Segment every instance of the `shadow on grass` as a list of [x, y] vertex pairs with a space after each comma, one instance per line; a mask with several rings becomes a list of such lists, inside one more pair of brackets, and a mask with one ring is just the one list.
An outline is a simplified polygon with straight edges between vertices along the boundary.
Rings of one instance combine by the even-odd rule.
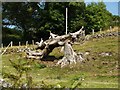
[[63, 56], [58, 57], [58, 58], [52, 55], [49, 55], [47, 56], [43, 58], [42, 57], [42, 61], [51, 61], [58, 60], [63, 58]]

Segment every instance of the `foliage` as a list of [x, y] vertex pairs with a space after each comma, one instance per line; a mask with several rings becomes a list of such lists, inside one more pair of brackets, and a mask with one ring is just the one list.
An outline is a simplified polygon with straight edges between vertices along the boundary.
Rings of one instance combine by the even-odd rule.
[[6, 27], [3, 27], [2, 30], [2, 39], [3, 39], [2, 43], [4, 43], [4, 46], [8, 45], [12, 40], [14, 43], [15, 46], [17, 44], [18, 46], [18, 42], [21, 41], [22, 41], [22, 35], [21, 34], [22, 32], [15, 29], [11, 29]]
[[81, 28], [81, 26], [85, 23], [82, 17], [84, 15], [85, 3], [83, 2], [58, 2], [54, 3], [52, 2], [46, 2], [41, 4], [37, 2], [32, 3], [28, 2], [21, 2], [17, 3], [11, 2], [4, 2], [3, 5], [3, 25], [5, 26], [9, 25], [13, 25], [17, 27], [17, 29], [19, 29], [23, 31], [22, 36], [23, 34], [23, 40], [30, 39], [35, 39], [40, 40], [40, 38], [48, 39], [49, 35], [49, 32], [47, 31], [51, 31], [54, 33], [61, 35], [61, 34], [65, 34], [65, 8], [68, 7], [68, 31], [71, 32], [72, 32]]
[[39, 13], [37, 13], [37, 9], [39, 8], [37, 4], [38, 3], [33, 2], [35, 3], [25, 2], [4, 2], [3, 4], [2, 2], [3, 8], [3, 14], [2, 12], [3, 16], [3, 25], [13, 25], [17, 27], [18, 29], [23, 30], [23, 37], [25, 41], [27, 38], [32, 38], [31, 36], [34, 34], [30, 35], [31, 33], [31, 29], [33, 29], [32, 32], [34, 32], [34, 27], [36, 26], [34, 26], [36, 22], [37, 21], [33, 18]]
[[3, 27], [11, 26], [15, 26], [15, 27], [19, 33], [19, 29], [20, 30], [22, 31], [21, 36], [23, 41], [28, 41], [33, 39], [37, 41], [39, 41], [41, 37], [42, 38], [45, 40], [49, 38], [49, 31], [58, 35], [65, 34], [65, 28], [66, 6], [68, 9], [68, 32], [74, 32], [78, 30], [83, 26], [85, 27], [86, 33], [90, 33], [93, 28], [95, 31], [96, 32], [100, 30], [100, 28], [104, 29], [109, 28], [110, 25], [114, 26], [119, 24], [119, 16], [113, 16], [108, 10], [107, 12], [106, 6], [103, 2], [99, 2], [97, 3], [93, 2], [89, 4], [86, 6], [84, 2], [3, 2], [3, 6], [2, 9], [3, 13], [2, 14], [3, 18], [2, 23], [3, 23]]
[[113, 14], [112, 20], [113, 18], [113, 22], [112, 26], [120, 26], [119, 20], [120, 22], [120, 16], [114, 15]]
[[[65, 34], [65, 20], [66, 6], [68, 9], [68, 31], [71, 32], [75, 31], [79, 29], [80, 29], [83, 24], [81, 21], [83, 20], [81, 20], [82, 16], [81, 13], [83, 13], [85, 6], [84, 2], [76, 2], [78, 3], [72, 2], [61, 2], [63, 3], [59, 2], [54, 3], [52, 2], [46, 2], [45, 5], [44, 11], [43, 9], [42, 11], [44, 15], [45, 16], [41, 18], [42, 24], [42, 25], [39, 29], [39, 31], [43, 31], [42, 30], [46, 31], [50, 30], [50, 31], [59, 35], [64, 34]], [[80, 9], [82, 10], [79, 10]]]
[[[18, 60], [17, 58], [18, 62], [16, 64], [15, 61], [10, 59], [9, 60], [11, 64], [11, 66], [15, 69], [16, 73], [16, 74], [5, 72], [3, 72], [3, 77], [4, 79], [8, 79], [11, 80], [7, 82], [9, 82], [13, 85], [10, 87], [15, 88], [22, 88], [24, 85], [24, 88], [28, 88], [32, 87], [32, 78], [29, 73], [30, 69], [31, 71], [30, 62], [23, 62], [23, 60], [19, 58]], [[26, 77], [23, 76], [26, 75]]]
[[68, 13], [68, 28], [69, 32], [74, 32], [80, 29], [82, 25], [83, 26], [86, 26], [86, 23], [84, 19], [85, 10], [86, 6], [85, 8], [85, 4], [86, 3], [82, 2], [77, 3], [79, 2], [73, 2], [75, 3], [70, 2], [69, 4]]
[[99, 2], [97, 3], [93, 2], [90, 4], [88, 4], [87, 8], [86, 6], [85, 20], [87, 23], [87, 27], [86, 25], [87, 31], [85, 32], [90, 33], [93, 28], [95, 31], [99, 31], [101, 27], [102, 29], [107, 28], [111, 25], [112, 19], [112, 15], [108, 10], [107, 12], [106, 7], [104, 3], [103, 2]]

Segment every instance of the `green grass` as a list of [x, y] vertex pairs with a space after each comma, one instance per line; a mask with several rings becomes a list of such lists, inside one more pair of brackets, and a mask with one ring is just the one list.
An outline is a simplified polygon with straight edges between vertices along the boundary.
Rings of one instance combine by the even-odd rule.
[[[40, 86], [42, 83], [43, 80], [45, 84], [50, 85], [57, 87], [66, 87], [70, 88], [74, 87], [83, 88], [118, 88], [118, 68], [117, 70], [118, 62], [118, 38], [116, 37], [108, 37], [106, 38], [96, 39], [89, 41], [85, 42], [84, 44], [78, 45], [73, 45], [74, 50], [76, 50], [76, 52], [84, 52], [88, 51], [91, 53], [88, 56], [86, 61], [80, 63], [74, 64], [61, 68], [59, 67], [61, 66], [55, 66], [55, 64], [62, 55], [63, 57], [63, 53], [60, 53], [60, 46], [59, 48], [55, 48], [52, 53], [50, 53], [51, 56], [55, 56], [56, 58], [56, 60], [52, 61], [47, 61], [33, 60], [31, 64], [30, 63], [31, 69], [32, 70], [28, 73], [32, 76], [34, 85], [32, 86], [35, 87], [40, 87]], [[19, 57], [19, 54], [8, 54], [2, 56], [2, 64], [3, 72], [12, 73], [16, 74], [16, 72], [14, 68], [11, 65], [9, 61], [9, 59], [11, 59], [15, 61], [13, 62], [17, 62], [17, 58]], [[112, 52], [112, 56], [104, 56], [106, 57], [98, 56], [100, 55], [98, 54], [103, 52]], [[21, 57], [20, 58], [25, 62], [29, 60], [25, 59], [25, 53], [22, 53]]]

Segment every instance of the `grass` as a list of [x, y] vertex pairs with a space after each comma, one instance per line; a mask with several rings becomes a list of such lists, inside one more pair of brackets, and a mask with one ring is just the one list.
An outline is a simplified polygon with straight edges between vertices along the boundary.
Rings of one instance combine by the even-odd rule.
[[[63, 57], [63, 53], [60, 53], [60, 46], [59, 48], [55, 48], [52, 53], [50, 53], [51, 56], [55, 56], [57, 58], [53, 61], [48, 61], [32, 60], [32, 63], [30, 64], [31, 68], [31, 71], [28, 73], [32, 76], [34, 85], [32, 86], [35, 87], [40, 87], [40, 85], [42, 85], [43, 81], [46, 85], [46, 87], [49, 85], [56, 87], [64, 87], [71, 88], [75, 87], [82, 88], [118, 88], [118, 46], [118, 38], [116, 37], [106, 37], [108, 38], [95, 39], [90, 41], [86, 41], [84, 44], [78, 45], [73, 45], [74, 50], [76, 50], [76, 52], [81, 52], [86, 53], [84, 52], [89, 51], [90, 53], [85, 61], [80, 63], [74, 64], [61, 68], [59, 67], [61, 66], [55, 66], [55, 64], [62, 55]], [[11, 59], [15, 61], [13, 62], [17, 62], [17, 58], [19, 57], [19, 54], [7, 54], [2, 56], [2, 64], [3, 72], [12, 73], [16, 74], [16, 72], [14, 68], [11, 65], [9, 61], [9, 59]], [[103, 52], [111, 52], [112, 54], [112, 56], [103, 56], [105, 57], [98, 55]], [[21, 58], [23, 61], [24, 62], [29, 61], [24, 57], [25, 55], [25, 53], [21, 53]], [[24, 79], [24, 76], [23, 77]]]

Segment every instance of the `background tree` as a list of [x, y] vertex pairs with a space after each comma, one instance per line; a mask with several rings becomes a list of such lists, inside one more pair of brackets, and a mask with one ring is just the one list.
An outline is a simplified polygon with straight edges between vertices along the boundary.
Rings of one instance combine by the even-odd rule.
[[87, 29], [87, 33], [90, 33], [93, 28], [95, 31], [99, 31], [101, 27], [102, 29], [107, 28], [111, 25], [112, 19], [112, 14], [108, 11], [106, 9], [106, 5], [102, 2], [97, 2], [99, 3], [91, 2], [93, 3], [89, 4], [88, 5], [86, 8], [85, 20], [87, 24], [86, 29]]
[[84, 23], [82, 16], [84, 12], [85, 4], [84, 2], [55, 2], [57, 3], [50, 2], [46, 2], [45, 5], [45, 7], [43, 11], [46, 12], [44, 16], [43, 23], [44, 21], [44, 26], [39, 29], [43, 30], [41, 29], [45, 28], [45, 30], [49, 30], [53, 32], [54, 33], [61, 35], [61, 34], [65, 34], [65, 20], [66, 6], [68, 9], [68, 31], [70, 32], [74, 32], [75, 30], [79, 30]]
[[86, 9], [85, 4], [84, 2], [70, 2], [68, 8], [68, 26], [69, 32], [74, 32], [78, 30], [83, 26], [86, 26], [86, 23], [84, 19], [86, 19], [84, 17], [85, 11], [85, 7]]
[[113, 23], [112, 24], [113, 28], [115, 26], [119, 26], [120, 25], [119, 20], [120, 22], [120, 16], [114, 15], [113, 14], [112, 21]]
[[[93, 2], [91, 3], [86, 6], [84, 2], [5, 2], [1, 4], [4, 6], [2, 8], [3, 12], [2, 14], [3, 18], [2, 23], [3, 21], [3, 33], [5, 29], [10, 28], [7, 26], [10, 26], [15, 27], [14, 30], [21, 31], [21, 33], [20, 37], [21, 37], [23, 41], [30, 40], [30, 41], [33, 39], [37, 41], [39, 41], [41, 37], [42, 38], [45, 40], [49, 38], [49, 31], [51, 31], [53, 33], [60, 35], [65, 34], [65, 22], [66, 22], [65, 18], [66, 6], [68, 9], [68, 32], [74, 32], [78, 30], [83, 26], [85, 27], [86, 33], [90, 33], [92, 29], [96, 29], [94, 30], [99, 32], [100, 28], [105, 29], [112, 25], [114, 26], [118, 20], [119, 17], [115, 16], [113, 16], [108, 10], [107, 12], [106, 5], [102, 2], [95, 3]], [[12, 30], [12, 28], [8, 29], [11, 30]]]
[[22, 41], [21, 38], [22, 40], [21, 36], [22, 38], [21, 34], [22, 36], [22, 32], [14, 28], [14, 29], [9, 28], [5, 27], [4, 27], [2, 31], [2, 39], [3, 41], [2, 42], [5, 46], [9, 44], [7, 43], [9, 43], [14, 40], [14, 45], [18, 45], [18, 41]]
[[47, 31], [51, 31], [54, 33], [61, 35], [61, 34], [65, 34], [65, 8], [68, 7], [68, 23], [69, 21], [68, 28], [69, 32], [72, 32], [76, 30], [80, 29], [83, 24], [82, 21], [83, 23], [82, 17], [85, 6], [84, 2], [55, 2], [57, 3], [51, 2], [40, 3], [20, 2], [19, 3], [13, 2], [8, 2], [10, 3], [5, 2], [4, 4], [3, 2], [3, 25], [15, 25], [18, 29], [22, 30], [23, 34], [23, 36], [24, 40], [31, 39], [35, 39], [40, 40], [40, 38], [47, 39], [48, 39], [49, 35], [48, 36], [49, 32]]
[[36, 24], [36, 20], [34, 18], [36, 14], [37, 16], [37, 11], [39, 8], [37, 5], [37, 3], [19, 2], [5, 2], [1, 5], [3, 5], [3, 14], [2, 12], [3, 16], [3, 25], [13, 25], [17, 27], [17, 28], [23, 32], [22, 34], [23, 36], [23, 40], [26, 40], [34, 37], [32, 35], [31, 33], [31, 29], [33, 32], [34, 26], [36, 29], [35, 22]]

